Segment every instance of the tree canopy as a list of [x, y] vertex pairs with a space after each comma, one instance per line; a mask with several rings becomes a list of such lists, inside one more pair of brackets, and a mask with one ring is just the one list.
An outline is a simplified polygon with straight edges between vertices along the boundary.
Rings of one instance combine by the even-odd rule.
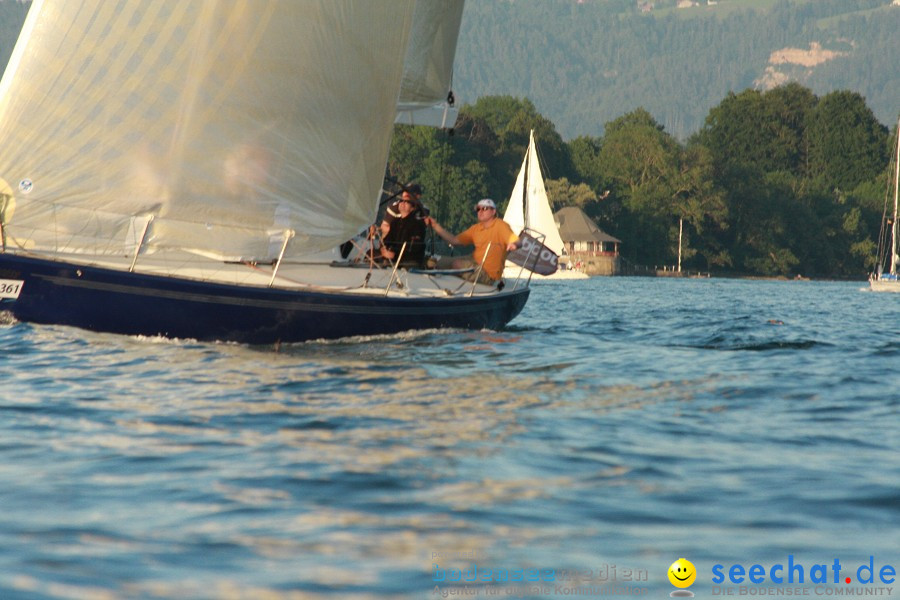
[[398, 125], [391, 151], [388, 173], [402, 181], [417, 181], [425, 186], [427, 202], [438, 219], [454, 232], [473, 224], [472, 206], [480, 197], [493, 197], [503, 211], [527, 145], [529, 130], [534, 130], [552, 208], [581, 206], [606, 231], [622, 240], [622, 254], [631, 262], [649, 266], [675, 263], [680, 226], [683, 230], [683, 259], [686, 268], [766, 275], [802, 274], [824, 277], [863, 277], [872, 266], [875, 241], [879, 230], [891, 146], [888, 129], [879, 123], [861, 95], [845, 91], [831, 92], [821, 97], [795, 82], [766, 92], [751, 90], [728, 94], [710, 110], [700, 131], [682, 144], [644, 108], [637, 108], [607, 123], [602, 137], [581, 136], [565, 143], [550, 120], [540, 114], [528, 99], [491, 95], [463, 107], [454, 133]]

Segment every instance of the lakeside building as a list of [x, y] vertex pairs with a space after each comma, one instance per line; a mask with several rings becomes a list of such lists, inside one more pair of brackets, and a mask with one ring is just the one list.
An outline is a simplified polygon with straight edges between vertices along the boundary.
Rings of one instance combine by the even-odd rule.
[[619, 252], [620, 240], [602, 231], [592, 219], [586, 215], [580, 207], [570, 206], [561, 209], [554, 214], [555, 219], [558, 225], [560, 235], [566, 246], [570, 261], [576, 268], [580, 268], [590, 275], [617, 275], [620, 271], [620, 261]]

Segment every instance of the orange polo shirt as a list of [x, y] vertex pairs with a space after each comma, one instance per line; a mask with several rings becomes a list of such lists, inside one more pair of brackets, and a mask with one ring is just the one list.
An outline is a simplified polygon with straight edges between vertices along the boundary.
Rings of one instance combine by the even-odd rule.
[[490, 242], [490, 249], [487, 257], [484, 261], [484, 270], [492, 279], [497, 280], [501, 278], [506, 257], [508, 244], [517, 241], [518, 237], [506, 222], [499, 218], [494, 218], [486, 228], [482, 223], [477, 223], [458, 235], [459, 241], [466, 245], [472, 244], [476, 247], [472, 256], [477, 265], [481, 263]]

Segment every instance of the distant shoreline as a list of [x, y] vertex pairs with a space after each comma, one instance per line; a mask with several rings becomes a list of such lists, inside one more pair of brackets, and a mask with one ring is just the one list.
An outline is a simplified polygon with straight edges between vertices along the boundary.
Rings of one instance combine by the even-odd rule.
[[770, 276], [723, 272], [690, 271], [686, 270], [681, 272], [659, 270], [655, 271], [650, 270], [641, 272], [622, 273], [615, 276], [634, 277], [692, 279], [730, 279], [795, 282], [821, 281], [840, 282], [858, 282], [863, 283], [867, 281], [865, 277], [854, 278], [820, 277], [798, 275], [792, 276]]

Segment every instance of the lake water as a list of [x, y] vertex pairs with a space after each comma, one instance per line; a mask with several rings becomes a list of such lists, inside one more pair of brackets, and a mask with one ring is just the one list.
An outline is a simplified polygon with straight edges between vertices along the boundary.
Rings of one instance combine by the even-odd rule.
[[[900, 572], [900, 295], [867, 293], [864, 283], [598, 278], [536, 285], [524, 312], [503, 332], [432, 332], [271, 348], [125, 337], [5, 321], [0, 333], [0, 599], [248, 598], [285, 599], [492, 597], [667, 597], [675, 590], [666, 573], [680, 556], [696, 566], [695, 597], [805, 594], [821, 597], [862, 593], [900, 597], [886, 567]], [[745, 579], [754, 563], [765, 573], [763, 584]], [[839, 583], [833, 583], [835, 559], [840, 562]], [[871, 556], [874, 581], [865, 581]]]

